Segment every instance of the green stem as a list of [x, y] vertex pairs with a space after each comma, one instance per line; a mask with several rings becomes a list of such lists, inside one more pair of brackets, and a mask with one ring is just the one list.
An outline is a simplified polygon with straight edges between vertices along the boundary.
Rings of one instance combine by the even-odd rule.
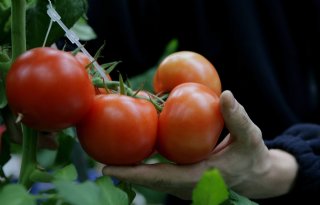
[[[12, 16], [11, 28], [12, 50], [12, 62], [21, 54], [26, 51], [26, 0], [11, 0], [11, 12]], [[23, 185], [28, 188], [32, 185], [32, 181], [30, 180], [30, 176], [32, 172], [36, 169], [36, 161], [37, 139], [37, 133], [32, 129], [22, 124], [23, 137], [22, 154], [22, 161], [21, 165], [19, 183]]]
[[[93, 84], [98, 87], [104, 88], [106, 86], [107, 88], [116, 90], [119, 86], [120, 88], [120, 82], [118, 81], [108, 81], [104, 82], [102, 79], [98, 78], [94, 78], [92, 81]], [[135, 92], [125, 84], [123, 82], [123, 89], [127, 90], [126, 91], [126, 94], [130, 96], [134, 96]]]
[[14, 62], [15, 58], [24, 52], [26, 51], [26, 0], [11, 0], [11, 10], [12, 18], [11, 29], [12, 49], [12, 59]]
[[110, 89], [117, 90], [120, 86], [120, 94], [123, 94], [137, 98], [140, 98], [148, 100], [154, 105], [157, 110], [157, 111], [161, 112], [163, 107], [163, 103], [164, 103], [168, 96], [168, 94], [163, 95], [165, 96], [159, 97], [157, 96], [150, 93], [150, 94], [149, 98], [137, 96], [137, 92], [135, 92], [124, 83], [123, 82], [120, 75], [120, 82], [118, 81], [108, 81], [104, 82], [101, 78], [94, 78], [92, 79], [92, 83], [97, 87], [104, 88], [106, 87]]
[[23, 137], [22, 156], [22, 161], [21, 165], [19, 183], [23, 185], [27, 188], [31, 188], [30, 187], [33, 183], [30, 176], [36, 169], [37, 165], [36, 157], [37, 145], [37, 132], [31, 128], [28, 127], [22, 124]]

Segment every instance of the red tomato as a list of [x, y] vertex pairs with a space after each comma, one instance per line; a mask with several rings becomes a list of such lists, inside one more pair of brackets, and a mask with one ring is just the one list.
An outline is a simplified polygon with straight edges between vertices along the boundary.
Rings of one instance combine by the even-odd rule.
[[109, 94], [107, 95], [98, 95], [96, 96], [91, 110], [81, 122], [76, 127], [79, 140], [83, 148], [89, 156], [101, 163], [111, 165], [130, 165], [138, 163], [152, 154], [154, 150], [155, 146], [157, 131], [158, 114], [152, 103], [146, 100], [134, 98], [128, 96], [116, 94]]
[[212, 151], [216, 145], [224, 125], [224, 121], [220, 112], [219, 98], [214, 92], [204, 85], [196, 83], [183, 83], [173, 89], [164, 105], [163, 109], [159, 116], [157, 149], [159, 153], [168, 159], [179, 164], [188, 164], [200, 161], [206, 158]]
[[94, 97], [94, 88], [86, 71], [82, 66], [70, 53], [47, 47], [35, 48], [27, 51], [16, 59], [9, 71], [6, 80], [6, 92], [9, 105], [14, 113], [22, 115], [22, 122], [35, 129], [42, 131], [56, 131], [71, 126], [80, 120], [89, 110], [92, 104]]
[[190, 51], [180, 51], [172, 54], [166, 57], [159, 65], [156, 71], [153, 81], [153, 86], [156, 93], [165, 92], [169, 92], [176, 86], [182, 83], [189, 82], [195, 82], [203, 84], [207, 86], [219, 95], [221, 94], [221, 82], [218, 74], [213, 64], [209, 61], [203, 56], [197, 53]]

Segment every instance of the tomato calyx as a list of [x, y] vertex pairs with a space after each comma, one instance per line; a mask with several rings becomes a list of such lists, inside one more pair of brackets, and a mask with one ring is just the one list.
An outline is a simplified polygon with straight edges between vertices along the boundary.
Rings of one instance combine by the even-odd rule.
[[132, 96], [131, 97], [144, 99], [149, 101], [154, 105], [158, 112], [162, 112], [161, 111], [163, 107], [163, 104], [168, 96], [168, 94], [167, 94], [160, 96], [147, 92], [143, 91], [146, 93], [143, 95], [141, 94], [142, 90], [133, 90], [131, 87], [124, 83], [123, 79], [120, 74], [119, 79], [119, 81], [115, 81], [111, 80], [109, 81], [105, 81], [99, 77], [96, 77], [92, 78], [92, 82], [95, 87], [100, 88], [104, 88], [110, 92], [108, 93], [119, 93], [122, 95]]

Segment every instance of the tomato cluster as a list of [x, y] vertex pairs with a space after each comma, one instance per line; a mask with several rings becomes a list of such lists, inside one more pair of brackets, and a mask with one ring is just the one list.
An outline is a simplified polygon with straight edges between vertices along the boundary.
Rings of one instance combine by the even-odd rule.
[[[204, 57], [197, 53], [189, 51], [176, 52], [164, 59], [159, 66], [154, 77], [154, 84], [155, 95], [141, 90], [133, 96], [127, 96], [117, 90], [96, 89], [92, 82], [93, 76], [89, 75], [86, 68], [90, 63], [89, 59], [81, 53], [75, 54], [47, 47], [28, 50], [14, 62], [6, 78], [6, 91], [9, 106], [22, 122], [35, 129], [42, 131], [56, 131], [75, 125], [79, 141], [83, 148], [93, 159], [104, 164], [115, 165], [130, 165], [139, 163], [156, 151], [168, 159], [179, 164], [189, 164], [203, 160], [211, 153], [217, 142], [224, 125], [219, 106], [219, 98], [221, 91], [221, 83], [217, 72], [213, 65]], [[158, 96], [165, 93], [169, 94], [165, 102], [156, 106]]]
[[165, 103], [162, 111], [159, 115], [157, 148], [158, 152], [173, 162], [181, 164], [188, 164], [197, 162], [206, 158], [213, 150], [217, 142], [223, 128], [224, 122], [220, 112], [219, 99], [221, 92], [221, 82], [218, 74], [214, 66], [203, 56], [197, 53], [189, 51], [180, 51], [167, 56], [160, 64], [154, 77], [153, 85], [156, 92], [171, 92]]

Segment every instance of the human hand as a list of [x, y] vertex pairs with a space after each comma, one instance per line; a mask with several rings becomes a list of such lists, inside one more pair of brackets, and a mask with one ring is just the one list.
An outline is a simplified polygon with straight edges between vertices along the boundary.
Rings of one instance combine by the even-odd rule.
[[288, 192], [296, 175], [297, 164], [292, 156], [285, 152], [278, 150], [268, 150], [263, 141], [261, 131], [250, 119], [245, 110], [234, 98], [230, 91], [224, 91], [221, 95], [220, 101], [222, 114], [224, 118], [226, 126], [230, 133], [226, 136], [222, 142], [218, 144], [211, 155], [207, 159], [197, 163], [189, 165], [178, 165], [166, 163], [153, 164], [149, 165], [146, 164], [134, 166], [106, 166], [103, 170], [103, 174], [115, 177], [121, 180], [145, 186], [155, 190], [162, 191], [174, 195], [183, 199], [191, 199], [193, 189], [201, 177], [203, 172], [211, 168], [217, 168], [230, 188], [239, 193], [251, 198], [262, 198], [276, 196]]

